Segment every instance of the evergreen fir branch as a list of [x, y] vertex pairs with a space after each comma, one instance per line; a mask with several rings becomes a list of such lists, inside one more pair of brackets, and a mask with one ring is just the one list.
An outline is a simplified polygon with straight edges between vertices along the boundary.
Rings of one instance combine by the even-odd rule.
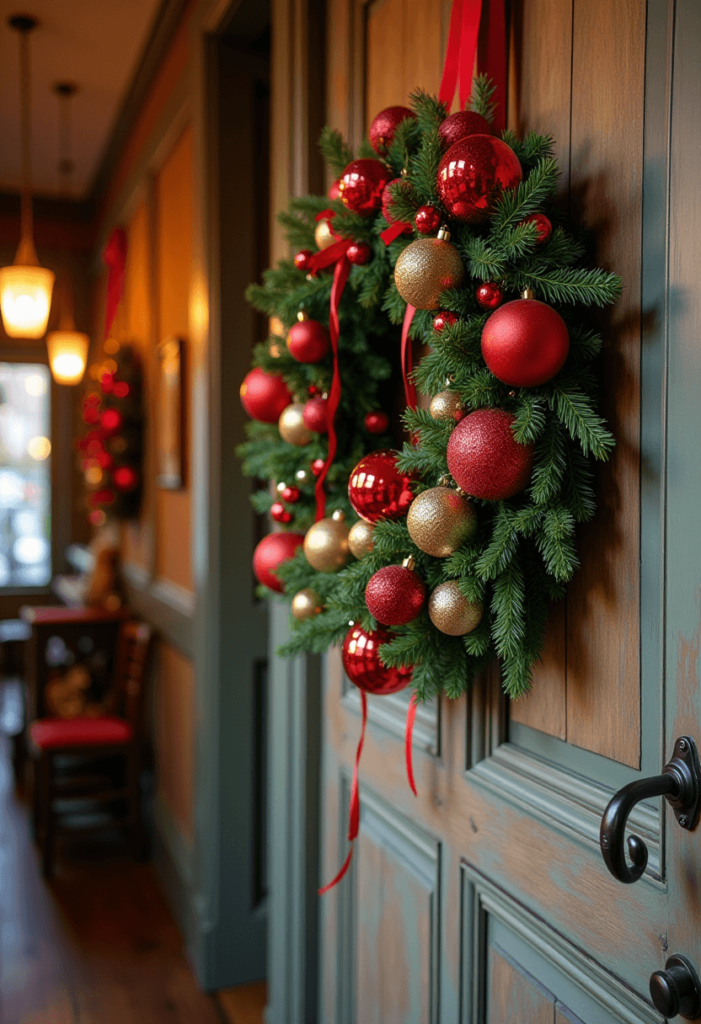
[[543, 508], [533, 504], [528, 504], [513, 511], [511, 517], [511, 524], [515, 532], [523, 536], [528, 537], [532, 536], [541, 524], [545, 511]]
[[433, 96], [421, 90], [416, 90], [410, 94], [410, 104], [417, 116], [418, 125], [421, 133], [436, 129], [445, 118], [448, 112], [446, 105]]
[[580, 303], [587, 306], [594, 305], [603, 306], [615, 302], [620, 295], [622, 288], [621, 278], [600, 268], [587, 269], [566, 267], [540, 270], [535, 265], [514, 274], [517, 290], [532, 288], [542, 300], [553, 303]]
[[536, 543], [548, 573], [561, 582], [568, 582], [579, 564], [574, 545], [574, 517], [564, 506], [556, 506], [547, 510], [544, 518], [542, 530], [537, 534]]
[[544, 505], [553, 500], [559, 492], [566, 466], [567, 456], [565, 440], [562, 430], [557, 422], [551, 422], [549, 431], [545, 432], [536, 445], [534, 453], [534, 466], [529, 489], [529, 493], [535, 505]]
[[494, 214], [492, 218], [490, 236], [496, 241], [506, 229], [514, 227], [527, 216], [538, 211], [543, 204], [556, 190], [559, 178], [559, 170], [554, 159], [547, 157], [540, 160], [528, 177], [514, 189], [504, 191], [496, 204]]
[[603, 419], [596, 414], [587, 395], [575, 383], [566, 379], [556, 380], [548, 384], [547, 397], [550, 406], [564, 425], [572, 438], [579, 442], [585, 455], [592, 454], [597, 460], [606, 460], [615, 446], [614, 439], [605, 427]]
[[525, 577], [519, 558], [515, 555], [493, 582], [491, 609], [492, 615], [492, 636], [498, 655], [503, 658], [515, 658], [521, 653], [526, 635]]
[[257, 514], [261, 515], [265, 515], [269, 513], [271, 505], [275, 499], [268, 490], [260, 490], [251, 494], [250, 499], [252, 505]]
[[387, 313], [390, 322], [397, 325], [403, 322], [406, 309], [406, 301], [399, 295], [393, 275], [385, 292], [382, 304], [382, 310]]
[[546, 426], [546, 413], [543, 400], [538, 396], [526, 391], [522, 391], [519, 397], [519, 404], [516, 410], [516, 421], [513, 426], [514, 439], [521, 444], [527, 444], [535, 442], [541, 437]]
[[554, 145], [554, 139], [550, 134], [542, 135], [531, 130], [523, 141], [519, 146], [519, 158], [523, 163], [528, 164], [547, 158], [551, 158], [553, 153]]
[[491, 644], [490, 625], [488, 617], [486, 615], [477, 628], [469, 633], [464, 635], [462, 639], [463, 645], [468, 655], [480, 658], [488, 655]]
[[465, 384], [456, 380], [456, 384], [464, 403], [473, 409], [498, 407], [502, 403], [504, 392], [504, 385], [485, 368], [473, 374]]
[[532, 681], [532, 664], [530, 656], [527, 650], [523, 650], [514, 655], [505, 655], [502, 662], [502, 687], [509, 698], [516, 699], [526, 695], [530, 692]]
[[474, 542], [464, 545], [450, 556], [443, 561], [443, 575], [445, 580], [456, 579], [462, 580], [474, 575], [474, 568], [481, 553], [481, 545]]
[[528, 268], [533, 267], [536, 272], [553, 268], [570, 267], [584, 256], [584, 247], [580, 240], [574, 238], [561, 227], [557, 226], [553, 231], [551, 238], [537, 249], [533, 256], [524, 263], [523, 271], [527, 272]]
[[428, 453], [421, 447], [416, 447], [406, 442], [397, 461], [397, 465], [401, 472], [415, 474], [432, 485], [436, 484], [438, 479], [447, 473], [447, 464], [445, 459], [441, 460], [436, 459], [435, 455]]
[[473, 79], [471, 95], [466, 105], [466, 109], [470, 109], [484, 117], [491, 125], [497, 105], [493, 98], [496, 90], [496, 84], [486, 74], [480, 73]]
[[322, 131], [319, 141], [319, 148], [324, 161], [331, 170], [335, 178], [339, 177], [350, 162], [354, 159], [352, 149], [346, 144], [340, 131], [334, 129], [326, 125]]
[[596, 504], [593, 483], [593, 471], [590, 463], [578, 449], [571, 448], [567, 462], [562, 489], [562, 500], [577, 522], [588, 522], [594, 517], [596, 510]]
[[400, 175], [403, 169], [408, 168], [410, 155], [419, 145], [421, 136], [421, 129], [416, 118], [406, 116], [397, 127], [388, 151], [386, 159], [396, 175]]
[[391, 206], [391, 213], [395, 221], [413, 222], [416, 211], [421, 204], [420, 199], [408, 181], [401, 180], [390, 185], [390, 194], [392, 199]]
[[493, 521], [493, 530], [491, 540], [477, 561], [475, 567], [476, 574], [484, 580], [493, 579], [505, 570], [517, 552], [519, 544], [519, 538], [513, 526], [511, 511], [508, 505], [502, 502]]
[[470, 601], [475, 603], [484, 601], [486, 586], [485, 581], [474, 575], [463, 575], [458, 580], [458, 585], [461, 593]]
[[441, 141], [437, 127], [424, 130], [421, 143], [412, 163], [412, 179], [423, 204], [429, 203], [442, 210], [442, 205], [438, 198], [436, 180], [439, 165], [443, 151]]
[[474, 235], [464, 235], [458, 246], [460, 252], [468, 266], [470, 275], [482, 281], [500, 279], [506, 271], [508, 260], [504, 254], [489, 244], [484, 238]]
[[314, 228], [307, 222], [299, 218], [295, 213], [283, 212], [277, 215], [278, 221], [284, 229], [285, 235], [291, 246], [296, 249], [310, 249], [314, 251], [316, 247], [314, 236]]
[[499, 243], [499, 251], [507, 261], [512, 261], [524, 258], [533, 252], [537, 243], [538, 231], [536, 224], [532, 223], [521, 223], [505, 232]]
[[358, 151], [358, 159], [377, 159], [377, 155], [373, 149], [367, 137], [361, 141]]

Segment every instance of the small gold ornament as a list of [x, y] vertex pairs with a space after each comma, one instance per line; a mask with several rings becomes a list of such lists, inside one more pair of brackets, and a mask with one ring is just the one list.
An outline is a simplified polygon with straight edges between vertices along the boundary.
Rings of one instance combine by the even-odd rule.
[[347, 564], [351, 554], [348, 541], [349, 529], [345, 523], [343, 511], [337, 510], [333, 515], [317, 522], [307, 531], [303, 546], [305, 555], [311, 567], [320, 572], [336, 572]]
[[357, 559], [361, 559], [373, 550], [373, 540], [374, 526], [363, 520], [359, 520], [350, 529], [348, 540], [351, 552]]
[[482, 603], [469, 601], [461, 592], [457, 581], [453, 580], [441, 584], [433, 591], [429, 599], [428, 608], [430, 619], [439, 631], [451, 636], [461, 636], [471, 632], [480, 624], [483, 614]]
[[465, 411], [459, 394], [454, 391], [447, 390], [438, 393], [431, 400], [429, 408], [430, 414], [435, 420], [451, 420], [458, 423], [465, 415]]
[[331, 231], [331, 224], [329, 220], [325, 218], [317, 223], [314, 235], [316, 244], [319, 250], [323, 250], [331, 246], [338, 240]]
[[416, 497], [410, 506], [407, 516], [407, 526], [410, 537], [420, 550], [435, 557], [447, 558], [477, 531], [477, 516], [474, 508], [468, 499], [452, 488], [444, 487], [435, 487], [423, 492]]
[[314, 617], [323, 611], [323, 606], [320, 596], [311, 588], [305, 588], [296, 593], [291, 604], [291, 611], [296, 620], [301, 621]]
[[298, 446], [304, 446], [311, 442], [315, 434], [305, 426], [303, 419], [304, 404], [295, 402], [285, 408], [279, 418], [278, 424], [280, 436], [287, 443]]
[[395, 268], [395, 280], [398, 291], [404, 300], [418, 309], [434, 309], [438, 307], [441, 293], [447, 289], [459, 287], [463, 284], [465, 276], [464, 266], [458, 250], [448, 241], [450, 236], [448, 231], [441, 228], [437, 238], [425, 238], [417, 239], [404, 249], [397, 260]]

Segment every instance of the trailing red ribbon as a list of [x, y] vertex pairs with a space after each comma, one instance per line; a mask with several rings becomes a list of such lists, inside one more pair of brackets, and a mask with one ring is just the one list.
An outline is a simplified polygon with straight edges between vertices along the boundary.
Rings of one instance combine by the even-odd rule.
[[380, 238], [382, 239], [386, 246], [388, 246], [400, 236], [405, 231], [407, 227], [411, 228], [413, 226], [407, 222], [395, 221], [380, 233]]
[[102, 258], [108, 269], [104, 338], [108, 336], [114, 321], [119, 303], [122, 297], [124, 289], [125, 271], [127, 251], [127, 236], [123, 228], [117, 227], [112, 231], [103, 251]]
[[410, 378], [413, 367], [413, 356], [411, 340], [409, 336], [410, 329], [416, 310], [411, 304], [407, 304], [402, 330], [401, 347], [401, 362], [406, 404], [408, 408], [415, 409], [417, 402], [416, 386]]
[[438, 98], [450, 109], [458, 83], [459, 104], [462, 109], [470, 95], [476, 53], [478, 72], [486, 72], [494, 82], [496, 107], [494, 119], [494, 129], [499, 133], [505, 126], [507, 74], [505, 0], [486, 0], [483, 7], [483, 0], [453, 0], [446, 56]]
[[365, 691], [360, 691], [362, 711], [362, 722], [361, 733], [356, 753], [352, 783], [349, 816], [348, 840], [351, 845], [350, 849], [340, 870], [330, 883], [318, 890], [318, 895], [323, 895], [338, 884], [346, 874], [350, 866], [353, 852], [353, 844], [359, 833], [360, 813], [359, 786], [359, 766], [364, 743], [367, 720], [367, 697]]
[[496, 132], [501, 132], [506, 126], [507, 84], [507, 47], [505, 5], [505, 0], [489, 0], [483, 12], [479, 35], [477, 61], [478, 71], [488, 73], [495, 86], [494, 99], [496, 103], [493, 125]]
[[405, 736], [405, 759], [407, 776], [410, 787], [415, 796], [418, 796], [414, 775], [413, 766], [413, 732], [417, 709], [417, 699], [415, 693], [410, 701], [407, 713]]

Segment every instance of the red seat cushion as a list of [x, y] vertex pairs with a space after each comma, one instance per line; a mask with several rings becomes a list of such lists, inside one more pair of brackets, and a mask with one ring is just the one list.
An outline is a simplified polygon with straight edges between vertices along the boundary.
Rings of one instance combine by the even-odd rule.
[[124, 720], [113, 716], [105, 716], [96, 718], [84, 718], [66, 719], [50, 718], [34, 721], [30, 727], [30, 737], [33, 744], [40, 749], [51, 749], [81, 746], [94, 746], [125, 743], [131, 739], [132, 731], [130, 724]]

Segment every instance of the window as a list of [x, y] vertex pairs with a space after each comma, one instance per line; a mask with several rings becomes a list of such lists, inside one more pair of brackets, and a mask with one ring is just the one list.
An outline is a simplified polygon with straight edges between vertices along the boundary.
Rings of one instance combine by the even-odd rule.
[[0, 587], [46, 586], [51, 576], [50, 376], [48, 366], [35, 363], [0, 363]]

